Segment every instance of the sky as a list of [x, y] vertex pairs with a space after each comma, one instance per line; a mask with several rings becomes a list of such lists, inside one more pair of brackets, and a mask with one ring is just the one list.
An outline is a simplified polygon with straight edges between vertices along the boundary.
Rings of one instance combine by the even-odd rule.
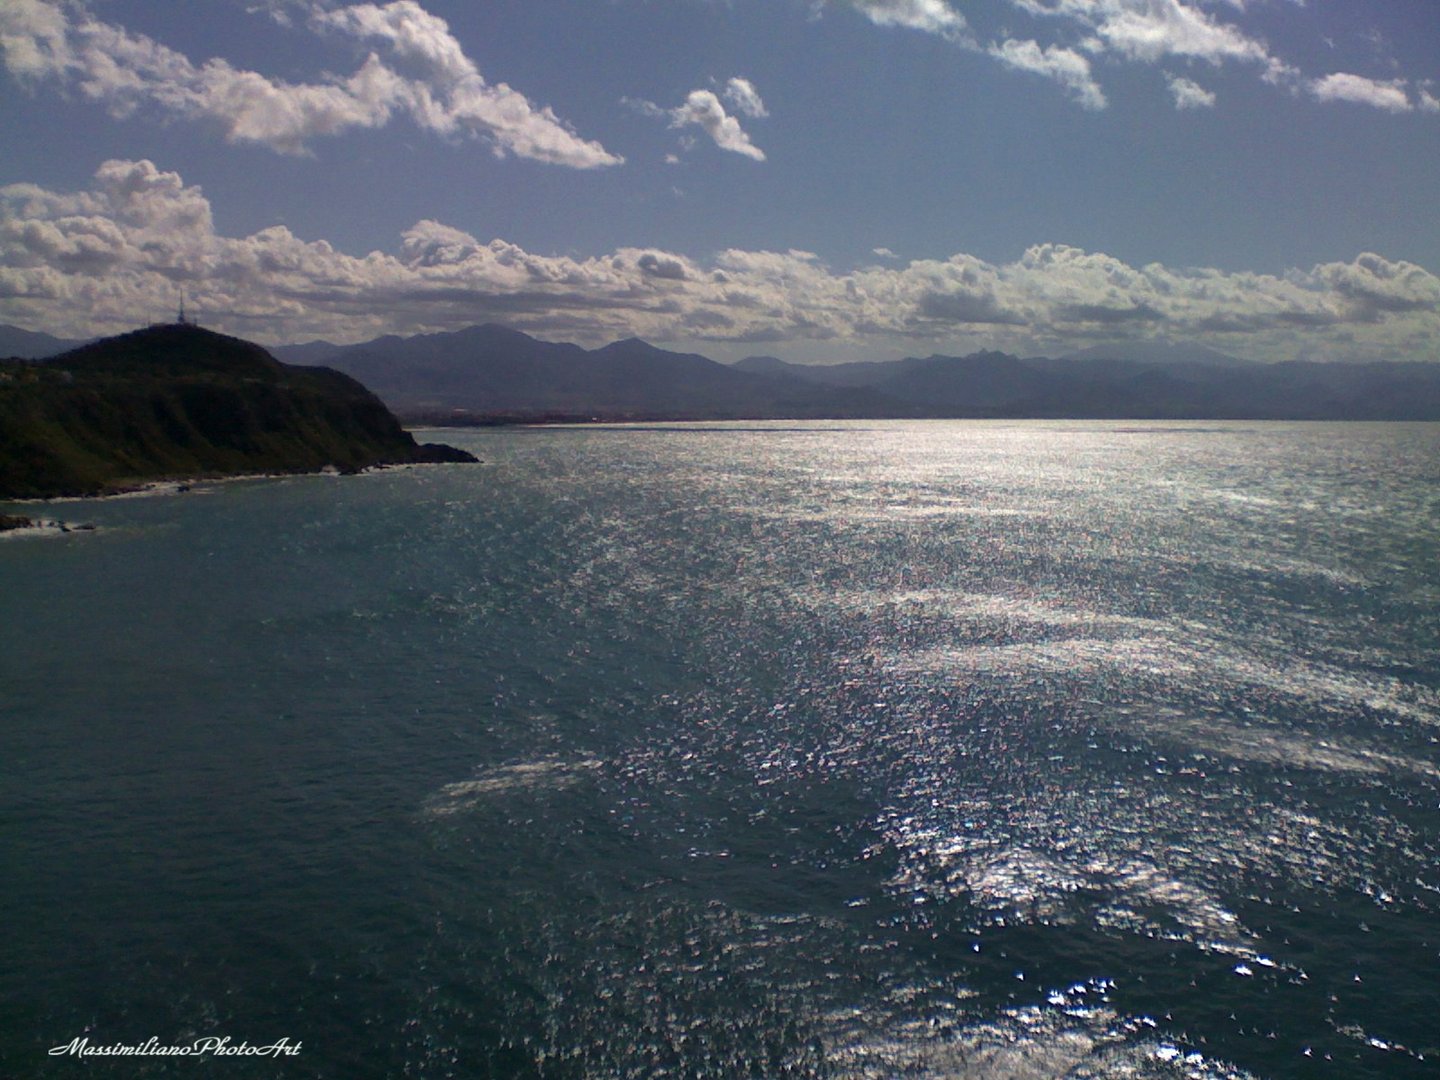
[[205, 326], [270, 344], [439, 332], [489, 322], [592, 346], [631, 336], [729, 361], [755, 353], [812, 363], [992, 349], [1044, 356], [1132, 340], [1204, 345], [1251, 360], [1440, 360], [1440, 4], [1427, 0], [344, 0], [0, 0], [0, 321], [69, 338], [108, 334], [172, 317], [180, 293]]

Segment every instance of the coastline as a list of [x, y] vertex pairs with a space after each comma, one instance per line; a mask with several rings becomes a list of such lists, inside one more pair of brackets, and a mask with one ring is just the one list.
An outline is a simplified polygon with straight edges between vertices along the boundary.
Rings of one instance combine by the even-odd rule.
[[97, 526], [91, 523], [73, 523], [52, 519], [36, 519], [21, 515], [0, 515], [0, 540], [36, 537], [60, 536], [77, 533], [98, 531]]
[[120, 485], [100, 492], [17, 497], [0, 497], [0, 506], [30, 506], [72, 502], [86, 502], [158, 497], [191, 494], [209, 494], [214, 485], [250, 481], [290, 479], [307, 476], [354, 476], [456, 463], [443, 461], [413, 461], [409, 462], [380, 463], [357, 469], [341, 469], [332, 465], [316, 469], [225, 474], [199, 474], [182, 477], [159, 478]]

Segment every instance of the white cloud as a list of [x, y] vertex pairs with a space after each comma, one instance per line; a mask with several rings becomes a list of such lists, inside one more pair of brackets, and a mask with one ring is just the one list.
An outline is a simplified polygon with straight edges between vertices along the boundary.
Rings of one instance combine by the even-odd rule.
[[1170, 55], [1197, 59], [1214, 64], [1229, 61], [1264, 62], [1269, 54], [1263, 42], [1246, 34], [1233, 25], [1222, 23], [1199, 8], [1178, 0], [1096, 0], [1080, 6], [1087, 10], [1085, 16], [1106, 47], [1128, 58], [1154, 63]]
[[64, 69], [72, 62], [68, 33], [68, 19], [61, 8], [45, 0], [7, 0], [6, 4], [0, 7], [0, 49], [3, 53], [6, 66], [13, 75], [26, 80], [37, 80]]
[[959, 36], [967, 29], [966, 19], [945, 0], [845, 0], [854, 8], [876, 25], [888, 27], [900, 27], [949, 36]]
[[410, 0], [383, 5], [363, 4], [315, 14], [312, 25], [377, 42], [416, 74], [403, 76], [373, 52], [351, 76], [306, 84], [287, 83], [215, 58], [198, 65], [186, 56], [150, 38], [93, 18], [82, 6], [64, 6], [56, 0], [6, 0], [0, 7], [0, 46], [9, 73], [30, 84], [52, 79], [107, 107], [114, 116], [126, 117], [145, 107], [163, 115], [217, 124], [228, 141], [263, 145], [279, 153], [304, 153], [311, 140], [352, 130], [383, 127], [397, 114], [408, 115], [419, 127], [443, 135], [467, 134], [488, 140], [495, 152], [582, 169], [618, 164], [623, 160], [596, 142], [582, 139], [548, 108], [539, 108], [508, 85], [487, 83], [443, 22]]
[[1217, 96], [1190, 79], [1166, 74], [1167, 82], [1175, 101], [1176, 108], [1182, 110], [1214, 107]]
[[[1407, 96], [1405, 79], [1381, 80], [1343, 73], [1308, 80], [1298, 67], [1273, 54], [1265, 40], [1220, 17], [1195, 0], [1009, 0], [1016, 7], [1034, 16], [1046, 18], [1081, 35], [1080, 46], [1092, 54], [1150, 64], [1176, 58], [1211, 64], [1238, 63], [1257, 66], [1263, 81], [1298, 92], [1304, 91], [1320, 102], [1349, 101], [1395, 112], [1411, 111], [1415, 106]], [[1166, 76], [1178, 109], [1212, 106], [1214, 95], [1188, 78]], [[1237, 15], [1243, 15], [1249, 6], [1242, 0], [1227, 0]]]
[[537, 333], [595, 342], [635, 335], [662, 342], [834, 342], [863, 347], [961, 351], [992, 346], [1032, 354], [1125, 335], [1195, 341], [1258, 359], [1289, 359], [1301, 348], [1365, 356], [1440, 360], [1440, 279], [1424, 267], [1371, 254], [1278, 275], [1130, 264], [1101, 253], [1052, 244], [1036, 244], [1011, 263], [991, 263], [968, 254], [835, 271], [812, 253], [727, 250], [707, 260], [653, 248], [625, 248], [589, 258], [535, 254], [502, 239], [484, 240], [441, 222], [421, 221], [404, 233], [396, 250], [355, 256], [275, 226], [241, 238], [219, 234], [203, 192], [149, 162], [106, 161], [87, 190], [68, 194], [25, 183], [0, 188], [0, 320], [74, 337], [113, 332], [169, 314], [180, 281], [210, 326], [263, 340], [361, 340], [387, 333], [417, 333], [498, 321]]
[[[684, 103], [674, 109], [665, 109], [649, 101], [625, 98], [622, 103], [649, 117], [668, 119], [670, 127], [678, 129], [694, 126], [701, 128], [720, 149], [740, 154], [756, 161], [766, 161], [765, 153], [754, 144], [736, 117], [728, 114], [719, 96], [712, 90], [698, 89], [690, 92]], [[769, 115], [758, 93], [748, 80], [732, 77], [724, 88], [725, 97], [744, 115], [761, 119]], [[682, 140], [683, 149], [691, 149], [693, 144]]]
[[[1013, 5], [1030, 14], [1069, 22], [1086, 33], [1087, 46], [1094, 52], [1113, 52], [1129, 59], [1153, 63], [1172, 55], [1215, 63], [1230, 60], [1264, 62], [1269, 52], [1262, 41], [1250, 36], [1232, 24], [1222, 22], [1188, 0], [1010, 0]], [[1244, 11], [1244, 4], [1232, 5]]]
[[1107, 103], [1104, 93], [1092, 77], [1090, 63], [1085, 57], [1071, 49], [1054, 46], [1043, 47], [1033, 40], [1024, 41], [1008, 39], [988, 49], [990, 54], [1008, 66], [1059, 81], [1083, 107], [1096, 110], [1105, 108]]
[[1341, 101], [1367, 105], [1391, 112], [1408, 112], [1413, 108], [1406, 94], [1404, 80], [1381, 81], [1350, 73], [1334, 73], [1310, 82], [1307, 88], [1316, 99], [1325, 102]]
[[1288, 89], [1294, 94], [1304, 81], [1303, 72], [1298, 68], [1274, 57], [1270, 57], [1267, 61], [1265, 68], [1261, 76], [1263, 82]]
[[[1036, 19], [1063, 40], [1046, 43], [1008, 34], [982, 47], [959, 12], [944, 0], [845, 0], [879, 26], [902, 26], [945, 36], [967, 50], [982, 51], [1014, 69], [1045, 75], [1068, 89], [1074, 99], [1089, 109], [1104, 108], [1106, 98], [1082, 52], [1113, 62], [1153, 64], [1176, 59], [1218, 66], [1234, 62], [1254, 67], [1263, 81], [1324, 102], [1345, 101], [1363, 103], [1397, 113], [1418, 107], [1426, 112], [1440, 112], [1440, 100], [1422, 88], [1413, 104], [1406, 96], [1404, 80], [1383, 81], [1342, 74], [1309, 80], [1299, 68], [1273, 53], [1264, 39], [1213, 10], [1222, 1], [1236, 18], [1246, 15], [1252, 5], [1248, 0], [1008, 0], [1013, 8]], [[1187, 77], [1167, 76], [1170, 91], [1179, 109], [1211, 107], [1215, 95]], [[1304, 9], [1303, 0], [1294, 0], [1293, 8]], [[1299, 10], [1288, 18], [1309, 17]]]
[[710, 90], [695, 90], [688, 95], [684, 104], [670, 112], [672, 128], [694, 124], [702, 128], [719, 148], [746, 156], [758, 161], [765, 161], [765, 153], [754, 145], [736, 118], [728, 115], [718, 97]]
[[745, 79], [736, 77], [728, 80], [722, 96], [740, 113], [751, 118], [761, 119], [769, 117], [768, 110], [752, 83]]

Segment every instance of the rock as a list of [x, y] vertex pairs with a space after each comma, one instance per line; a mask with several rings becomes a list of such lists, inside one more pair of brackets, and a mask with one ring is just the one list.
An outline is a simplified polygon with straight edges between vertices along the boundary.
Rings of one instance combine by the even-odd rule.
[[415, 461], [423, 463], [477, 463], [479, 459], [469, 452], [461, 449], [444, 444], [425, 443], [419, 445]]

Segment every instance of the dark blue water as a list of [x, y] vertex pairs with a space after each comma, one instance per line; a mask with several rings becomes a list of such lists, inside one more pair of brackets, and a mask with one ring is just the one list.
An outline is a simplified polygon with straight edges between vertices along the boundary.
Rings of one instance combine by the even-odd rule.
[[[1436, 425], [1191, 425], [884, 423], [448, 432], [487, 464], [216, 485], [182, 495], [57, 505], [43, 513], [101, 525], [93, 534], [0, 540], [0, 1076], [373, 1077], [515, 1076], [1416, 1077], [1440, 1075], [1440, 433]], [[302, 1052], [283, 1059], [50, 1056], [66, 1043], [183, 1045], [210, 1035], [261, 1045], [289, 1038]]]

